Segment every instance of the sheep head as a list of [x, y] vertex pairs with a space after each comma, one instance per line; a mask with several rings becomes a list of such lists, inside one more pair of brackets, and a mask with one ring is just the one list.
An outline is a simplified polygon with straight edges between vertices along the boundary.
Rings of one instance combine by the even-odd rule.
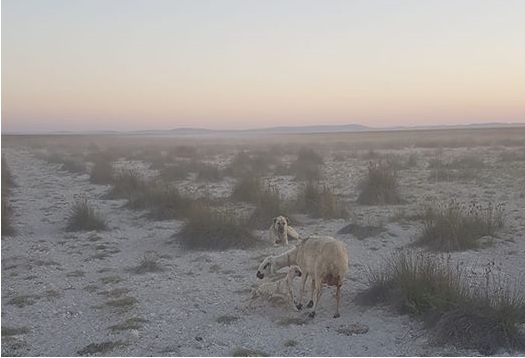
[[256, 274], [257, 278], [262, 279], [267, 275], [269, 276], [275, 274], [275, 266], [274, 262], [273, 257], [269, 256], [264, 259], [259, 266]]

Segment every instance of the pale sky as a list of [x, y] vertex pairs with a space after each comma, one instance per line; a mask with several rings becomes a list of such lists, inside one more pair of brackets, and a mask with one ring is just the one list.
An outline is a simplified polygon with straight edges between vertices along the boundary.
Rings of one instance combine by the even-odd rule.
[[477, 123], [486, 122], [525, 122], [525, 1], [517, 0], [383, 0], [263, 0], [2, 0], [2, 131], [169, 129], [178, 127], [249, 128], [285, 125], [338, 124], [355, 123], [374, 126]]

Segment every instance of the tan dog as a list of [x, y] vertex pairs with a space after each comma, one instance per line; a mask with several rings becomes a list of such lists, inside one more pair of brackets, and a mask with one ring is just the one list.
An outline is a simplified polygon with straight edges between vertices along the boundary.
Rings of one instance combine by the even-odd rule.
[[299, 235], [296, 230], [289, 226], [289, 221], [287, 217], [282, 216], [278, 216], [273, 219], [273, 222], [269, 229], [269, 236], [271, 241], [276, 245], [281, 244], [288, 245], [288, 240], [289, 238], [297, 240], [299, 239]]

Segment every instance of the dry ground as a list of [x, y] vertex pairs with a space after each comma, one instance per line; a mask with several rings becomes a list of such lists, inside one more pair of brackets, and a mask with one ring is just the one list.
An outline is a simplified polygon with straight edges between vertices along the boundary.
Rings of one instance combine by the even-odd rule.
[[[349, 219], [314, 219], [304, 215], [296, 215], [296, 228], [302, 235], [317, 234], [330, 235], [344, 241], [349, 246], [350, 270], [342, 291], [341, 318], [332, 319], [334, 300], [326, 287], [315, 320], [307, 319], [307, 312], [294, 313], [286, 307], [260, 302], [249, 308], [250, 289], [259, 283], [255, 276], [256, 265], [267, 255], [283, 252], [284, 248], [265, 245], [246, 250], [208, 251], [185, 251], [173, 236], [182, 226], [183, 220], [154, 221], [139, 212], [123, 207], [127, 200], [111, 200], [104, 197], [110, 186], [90, 183], [88, 174], [76, 174], [60, 170], [58, 165], [40, 159], [43, 152], [53, 150], [75, 153], [93, 143], [102, 146], [118, 142], [123, 156], [130, 151], [130, 141], [90, 137], [73, 140], [69, 137], [52, 138], [4, 137], [2, 152], [10, 167], [17, 185], [9, 194], [17, 236], [2, 238], [2, 355], [47, 356], [101, 355], [108, 356], [219, 356], [250, 353], [241, 349], [278, 356], [314, 356], [477, 355], [478, 352], [431, 344], [429, 334], [417, 319], [379, 307], [367, 308], [354, 303], [355, 294], [368, 286], [366, 271], [379, 265], [386, 256], [411, 244], [418, 233], [419, 223], [407, 219], [425, 204], [449, 200], [501, 203], [505, 205], [506, 223], [494, 238], [485, 238], [487, 247], [451, 253], [451, 262], [465, 266], [473, 282], [478, 282], [491, 261], [502, 276], [517, 283], [520, 290], [525, 291], [525, 163], [524, 133], [496, 132], [453, 132], [439, 143], [439, 132], [394, 134], [394, 141], [386, 134], [319, 135], [294, 138], [283, 149], [312, 142], [325, 159], [322, 183], [331, 185], [349, 210]], [[378, 206], [357, 205], [358, 183], [365, 174], [368, 162], [379, 156], [396, 155], [405, 158], [415, 153], [416, 165], [398, 171], [400, 193], [406, 202], [400, 205]], [[77, 197], [86, 197], [108, 222], [109, 231], [73, 233], [64, 231], [69, 208]], [[433, 159], [451, 160], [472, 155], [484, 161], [485, 166], [450, 181], [438, 181], [431, 178], [428, 162]], [[200, 184], [191, 177], [176, 182], [181, 191], [189, 195], [204, 193], [227, 200], [236, 180], [228, 177], [218, 182]], [[250, 146], [248, 138], [232, 145], [228, 139], [210, 140], [214, 149], [205, 160], [223, 168], [239, 148]], [[293, 198], [300, 185], [292, 175], [271, 176], [264, 179], [275, 186], [287, 198]], [[382, 227], [367, 237], [336, 233], [351, 222]], [[136, 168], [152, 176], [156, 174], [143, 160], [120, 158], [113, 165]], [[158, 270], [143, 273], [139, 268], [145, 257], [153, 257]], [[156, 141], [165, 149], [176, 144], [191, 145], [191, 139]], [[519, 153], [513, 160], [501, 160], [507, 152]], [[226, 203], [241, 210], [249, 210], [251, 205]], [[255, 148], [266, 148], [263, 140], [252, 141]], [[139, 150], [147, 146], [137, 138], [134, 147]], [[293, 155], [284, 155], [285, 162], [293, 161]], [[278, 143], [280, 138], [273, 138], [267, 142]], [[513, 355], [518, 352], [498, 352]]]

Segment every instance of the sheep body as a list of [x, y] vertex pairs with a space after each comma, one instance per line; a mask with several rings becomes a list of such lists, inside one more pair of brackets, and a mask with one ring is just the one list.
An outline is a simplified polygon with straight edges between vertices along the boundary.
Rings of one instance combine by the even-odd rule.
[[304, 288], [309, 275], [312, 281], [312, 298], [307, 307], [313, 307], [311, 317], [315, 316], [315, 311], [320, 298], [323, 284], [336, 287], [336, 310], [334, 317], [339, 317], [340, 295], [340, 289], [343, 283], [348, 270], [348, 261], [349, 263], [347, 248], [343, 242], [327, 236], [309, 237], [298, 244], [295, 262], [304, 272], [302, 288], [299, 301], [302, 301], [302, 297], [304, 293]]
[[[266, 275], [274, 275], [276, 271], [283, 267], [293, 265], [298, 265], [303, 272], [303, 279], [299, 302], [301, 302], [304, 291], [307, 278], [310, 276], [312, 281], [312, 298], [307, 307], [314, 307], [310, 314], [313, 318], [321, 293], [322, 285], [325, 284], [336, 287], [336, 312], [334, 317], [339, 317], [340, 294], [340, 289], [343, 283], [345, 276], [348, 271], [348, 255], [346, 245], [342, 242], [331, 237], [325, 236], [312, 236], [300, 241], [298, 245], [278, 256], [270, 256], [264, 259], [259, 266], [257, 273], [257, 277], [262, 279]], [[298, 309], [302, 308], [302, 304], [298, 303]]]

